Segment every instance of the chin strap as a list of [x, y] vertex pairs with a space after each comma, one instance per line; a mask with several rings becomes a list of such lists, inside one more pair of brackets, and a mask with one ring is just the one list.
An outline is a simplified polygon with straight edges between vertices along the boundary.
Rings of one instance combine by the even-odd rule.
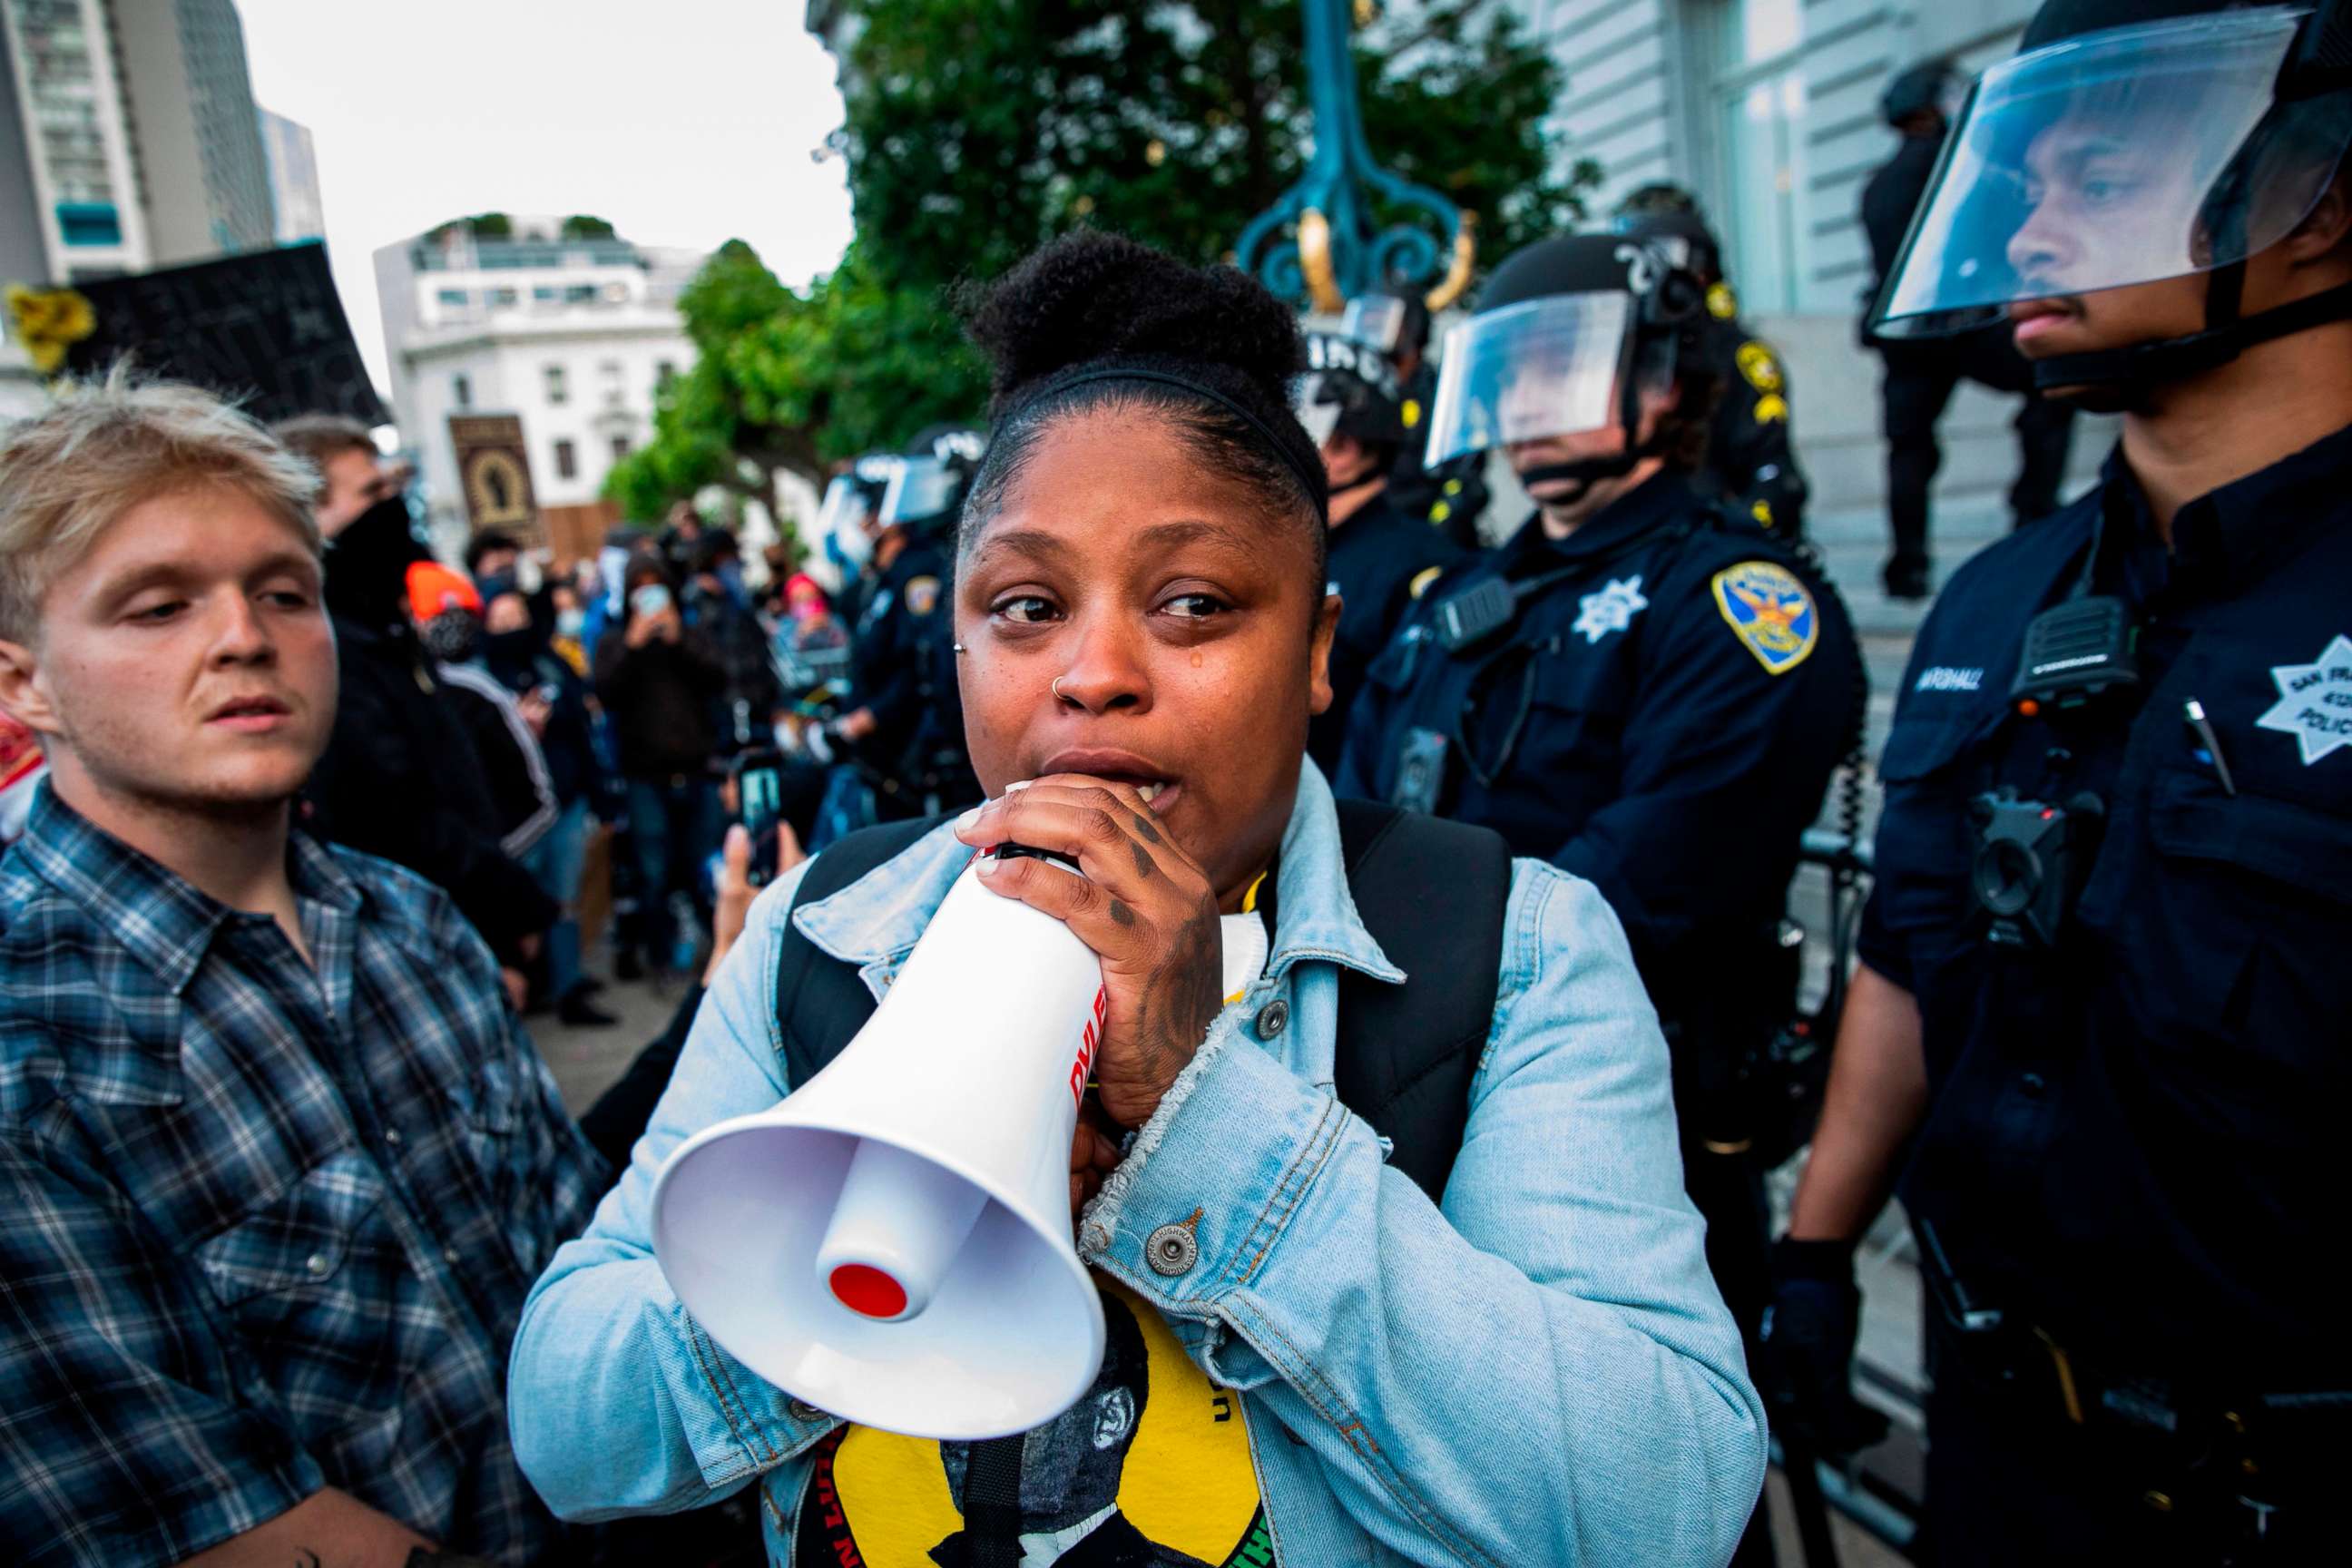
[[2244, 265], [2239, 262], [2211, 273], [2207, 309], [2209, 326], [2200, 333], [2093, 353], [2053, 356], [2033, 362], [2034, 384], [2044, 395], [2064, 392], [2066, 400], [2097, 412], [2117, 412], [2139, 406], [2155, 385], [2200, 374], [2233, 361], [2249, 347], [2352, 316], [2352, 283], [2342, 284], [2250, 317], [2241, 314]]

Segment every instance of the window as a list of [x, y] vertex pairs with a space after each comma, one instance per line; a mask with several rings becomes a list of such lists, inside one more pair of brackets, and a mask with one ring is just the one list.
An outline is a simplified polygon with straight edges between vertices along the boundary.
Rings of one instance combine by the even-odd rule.
[[459, 374], [453, 377], [452, 385], [453, 400], [457, 407], [470, 407], [472, 401], [469, 376]]
[[564, 289], [564, 299], [567, 303], [593, 303], [596, 299], [599, 291], [594, 285], [570, 285]]
[[1745, 303], [1753, 310], [1790, 311], [1799, 309], [1802, 273], [1803, 227], [1799, 211], [1805, 186], [1804, 127], [1808, 106], [1801, 58], [1803, 12], [1798, 0], [1730, 0], [1720, 10], [1714, 90], [1726, 207], [1721, 224], [1730, 254], [1726, 262]]
[[663, 360], [656, 362], [656, 391], [666, 390], [677, 377], [677, 367], [673, 361]]
[[464, 289], [440, 289], [436, 295], [437, 301], [442, 307], [461, 310], [469, 303], [469, 294]]
[[550, 363], [543, 370], [546, 399], [551, 405], [561, 405], [568, 403], [568, 384], [565, 367], [559, 363]]
[[519, 304], [519, 294], [516, 289], [509, 287], [502, 287], [492, 291], [491, 301], [494, 306], [499, 308], [510, 308]]
[[551, 286], [538, 286], [531, 290], [534, 302], [550, 303], [556, 301], [558, 298], [558, 290]]
[[560, 479], [570, 479], [577, 477], [577, 457], [574, 443], [569, 439], [558, 439], [553, 444], [553, 455], [557, 475]]
[[611, 438], [610, 444], [612, 456], [615, 463], [630, 456], [631, 445], [629, 438], [625, 436], [615, 436]]
[[117, 208], [110, 202], [59, 202], [55, 210], [62, 241], [68, 247], [117, 246], [122, 243], [122, 235]]

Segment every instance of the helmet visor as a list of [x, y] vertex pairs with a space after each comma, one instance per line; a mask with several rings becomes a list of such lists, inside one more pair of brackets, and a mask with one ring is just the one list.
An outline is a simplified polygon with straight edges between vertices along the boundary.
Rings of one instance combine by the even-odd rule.
[[1881, 336], [1921, 336], [1983, 325], [2010, 304], [2183, 277], [2238, 262], [2282, 239], [2307, 216], [2343, 157], [2347, 126], [2341, 104], [2326, 99], [2282, 106], [2276, 98], [2279, 74], [2305, 12], [2273, 6], [2107, 29], [2061, 41], [1989, 68], [1969, 100], [1895, 268], [1875, 325]]
[[878, 510], [878, 521], [884, 526], [919, 521], [945, 512], [955, 503], [959, 475], [947, 460], [932, 455], [891, 459], [892, 467]]
[[1433, 467], [1470, 452], [1607, 428], [1618, 421], [1625, 383], [1633, 369], [1633, 296], [1619, 290], [1548, 295], [1477, 316], [1449, 330], [1432, 410], [1425, 462]]
[[851, 474], [841, 474], [829, 482], [815, 527], [817, 538], [860, 536], [873, 511], [871, 487]]
[[1391, 296], [1368, 295], [1348, 302], [1340, 328], [1341, 335], [1384, 354], [1394, 355], [1402, 336], [1406, 311], [1404, 300]]

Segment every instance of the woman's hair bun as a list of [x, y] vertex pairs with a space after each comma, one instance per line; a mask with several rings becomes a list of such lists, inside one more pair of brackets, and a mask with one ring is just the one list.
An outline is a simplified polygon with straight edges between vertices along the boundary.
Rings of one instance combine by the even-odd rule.
[[1197, 268], [1138, 241], [1084, 228], [1045, 245], [992, 284], [967, 290], [961, 300], [969, 334], [992, 363], [992, 391], [1001, 410], [1020, 389], [1072, 368], [1095, 363], [1177, 362], [1225, 367], [1255, 383], [1278, 406], [1287, 405], [1289, 381], [1301, 363], [1301, 342], [1293, 312], [1254, 279], [1230, 265]]

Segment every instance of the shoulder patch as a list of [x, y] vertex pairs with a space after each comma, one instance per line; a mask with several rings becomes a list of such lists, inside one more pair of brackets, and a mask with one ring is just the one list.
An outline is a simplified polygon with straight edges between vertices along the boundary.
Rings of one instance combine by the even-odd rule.
[[1736, 352], [1736, 363], [1744, 379], [1759, 393], [1779, 394], [1784, 389], [1785, 378], [1776, 355], [1769, 346], [1759, 341], [1751, 339], [1742, 342]]
[[937, 608], [941, 588], [940, 580], [936, 576], [927, 574], [909, 579], [905, 585], [905, 599], [909, 614], [918, 616], [928, 616]]
[[1718, 281], [1708, 288], [1706, 297], [1706, 304], [1710, 314], [1717, 320], [1727, 321], [1734, 319], [1738, 311], [1738, 301], [1735, 292], [1727, 282]]
[[1409, 598], [1418, 601], [1432, 584], [1444, 574], [1445, 568], [1441, 565], [1433, 565], [1423, 569], [1411, 579], [1408, 588]]
[[1778, 676], [1801, 665], [1814, 649], [1819, 631], [1819, 614], [1810, 591], [1795, 574], [1775, 563], [1750, 559], [1717, 573], [1710, 583], [1714, 598], [1725, 621], [1769, 674]]

